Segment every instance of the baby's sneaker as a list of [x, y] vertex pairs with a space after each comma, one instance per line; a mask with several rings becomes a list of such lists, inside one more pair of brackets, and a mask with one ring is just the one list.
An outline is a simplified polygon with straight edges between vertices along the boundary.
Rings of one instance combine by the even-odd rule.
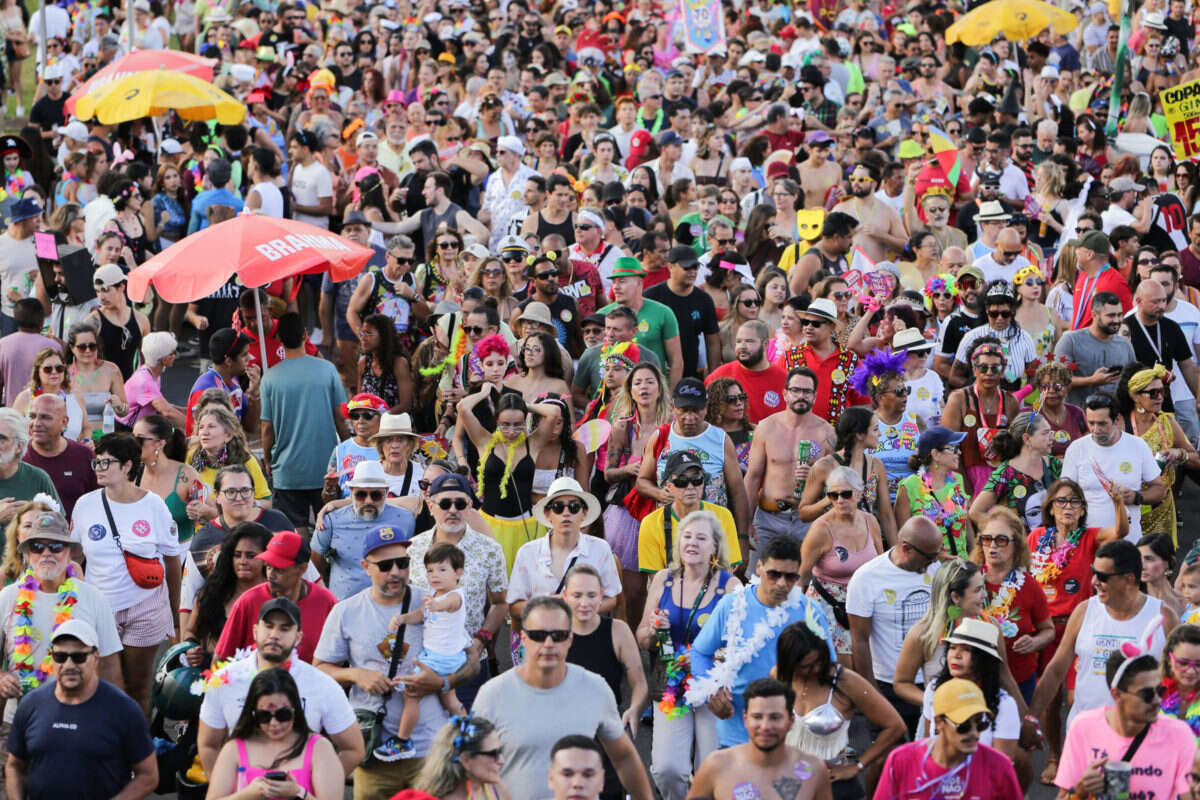
[[400, 739], [394, 736], [389, 738], [373, 750], [374, 757], [383, 762], [392, 762], [416, 757], [416, 751], [411, 739]]

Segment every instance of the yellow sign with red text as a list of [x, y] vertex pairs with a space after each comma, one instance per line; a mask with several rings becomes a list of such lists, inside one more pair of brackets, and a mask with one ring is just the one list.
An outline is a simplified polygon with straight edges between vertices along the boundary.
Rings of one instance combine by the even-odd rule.
[[1160, 99], [1166, 120], [1169, 134], [1178, 160], [1190, 160], [1200, 158], [1200, 78], [1160, 91]]

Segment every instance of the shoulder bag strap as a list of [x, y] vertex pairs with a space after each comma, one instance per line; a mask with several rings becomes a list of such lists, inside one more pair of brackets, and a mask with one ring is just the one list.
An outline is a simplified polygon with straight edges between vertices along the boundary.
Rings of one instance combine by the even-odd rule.
[[1146, 737], [1151, 726], [1148, 723], [1134, 738], [1125, 752], [1121, 760], [1131, 763], [1134, 755], [1136, 753]]
[[411, 460], [408, 461], [404, 481], [402, 485], [402, 490], [400, 496], [404, 497], [408, 496], [409, 491], [411, 484], [413, 472], [413, 464]]
[[112, 531], [113, 538], [120, 551], [124, 553], [123, 547], [121, 544], [119, 532], [112, 513], [105, 491], [101, 488], [101, 496], [104, 509]]
[[[389, 681], [395, 677], [403, 657], [403, 643], [407, 624], [401, 624], [398, 629], [393, 643], [387, 676]], [[407, 614], [410, 608], [411, 598], [411, 587], [406, 586], [401, 608], [401, 614]], [[378, 717], [381, 721], [386, 713], [386, 701], [393, 694], [390, 690], [383, 695], [384, 703], [383, 709], [378, 712]]]
[[563, 576], [560, 580], [555, 590], [552, 594], [557, 595], [561, 594], [564, 588], [567, 576], [577, 561], [579, 557], [575, 556], [570, 561], [564, 571]]

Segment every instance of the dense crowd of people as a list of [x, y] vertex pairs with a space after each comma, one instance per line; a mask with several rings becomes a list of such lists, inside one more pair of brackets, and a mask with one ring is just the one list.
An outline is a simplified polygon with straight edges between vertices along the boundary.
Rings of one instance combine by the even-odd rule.
[[[1168, 129], [1161, 92], [1193, 78], [1200, 7], [1183, 0], [1112, 4], [1061, 1], [1063, 21], [1024, 41], [998, 36], [969, 48], [947, 29], [965, 14], [998, 16], [1001, 3], [855, 0], [813, 4], [432, 0], [365, 3], [213, 0], [0, 2], [6, 134], [0, 136], [0, 522], [5, 526], [0, 607], [3, 785], [7, 797], [340, 798], [574, 800], [1000, 799], [1053, 790], [1064, 798], [1200, 798], [1200, 555], [1177, 504], [1189, 478], [1200, 482], [1200, 176]], [[360, 275], [313, 274], [309, 259], [269, 286], [246, 286], [234, 269], [213, 292], [177, 303], [131, 290], [141, 272], [180, 269], [182, 243], [210, 235], [216, 263], [223, 229], [255, 217], [295, 220], [362, 248]], [[246, 111], [242, 123], [220, 124], [190, 110], [108, 124], [81, 112], [135, 56], [175, 50]]]

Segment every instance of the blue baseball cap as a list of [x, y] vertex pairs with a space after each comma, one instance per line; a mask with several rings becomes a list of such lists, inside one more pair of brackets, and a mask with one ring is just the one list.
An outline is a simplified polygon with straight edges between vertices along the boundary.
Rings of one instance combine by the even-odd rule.
[[428, 493], [431, 498], [442, 492], [460, 492], [466, 494], [474, 503], [476, 499], [474, 490], [467, 478], [459, 473], [444, 473], [433, 480]]
[[659, 135], [658, 144], [662, 147], [673, 145], [681, 145], [685, 142], [675, 131], [668, 129]]
[[370, 531], [364, 539], [362, 557], [366, 558], [371, 552], [385, 546], [402, 543], [407, 544], [413, 536], [414, 523], [411, 518], [402, 523], [379, 526]]
[[962, 432], [954, 432], [943, 426], [933, 426], [921, 434], [918, 445], [919, 456], [923, 458], [929, 455], [933, 449], [941, 449], [948, 445], [959, 445], [964, 439], [966, 434]]

